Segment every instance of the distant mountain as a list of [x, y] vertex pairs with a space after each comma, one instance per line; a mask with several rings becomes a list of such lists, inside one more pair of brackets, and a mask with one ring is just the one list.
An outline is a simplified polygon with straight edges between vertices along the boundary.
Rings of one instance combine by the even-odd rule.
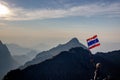
[[13, 58], [21, 65], [23, 65], [28, 61], [32, 60], [37, 54], [38, 53], [34, 50], [31, 50], [31, 51], [25, 54], [21, 55], [13, 55]]
[[22, 70], [18, 69], [12, 71], [7, 74], [4, 78], [4, 80], [90, 80], [93, 74], [93, 66], [90, 62], [90, 55], [91, 55], [90, 51], [82, 48], [77, 47], [79, 48], [73, 48], [68, 51], [61, 52], [61, 53], [55, 56], [51, 59], [50, 59], [38, 64], [32, 65]]
[[32, 49], [23, 47], [19, 45], [15, 44], [6, 44], [12, 55], [24, 55], [30, 52]]
[[25, 64], [26, 62], [31, 60], [38, 54], [36, 50], [30, 48], [26, 48], [16, 44], [7, 44], [7, 46], [11, 53], [14, 59], [21, 65]]
[[13, 59], [6, 45], [4, 44], [0, 41], [0, 79], [10, 70], [11, 70], [17, 67], [18, 66], [17, 62]]
[[72, 39], [68, 42], [65, 44], [61, 44], [56, 47], [53, 48], [47, 51], [44, 51], [38, 54], [33, 60], [28, 62], [23, 66], [22, 65], [21, 69], [31, 65], [37, 64], [48, 59], [52, 58], [57, 55], [61, 52], [63, 51], [67, 51], [72, 48], [77, 47], [81, 47], [85, 49], [87, 49], [87, 47], [80, 43], [77, 38], [74, 38]]

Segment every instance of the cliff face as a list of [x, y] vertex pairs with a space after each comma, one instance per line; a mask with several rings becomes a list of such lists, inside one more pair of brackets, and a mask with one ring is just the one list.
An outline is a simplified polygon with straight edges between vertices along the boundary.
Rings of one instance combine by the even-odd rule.
[[17, 65], [17, 64], [12, 57], [8, 49], [5, 44], [3, 44], [0, 40], [0, 80], [9, 70], [14, 69]]

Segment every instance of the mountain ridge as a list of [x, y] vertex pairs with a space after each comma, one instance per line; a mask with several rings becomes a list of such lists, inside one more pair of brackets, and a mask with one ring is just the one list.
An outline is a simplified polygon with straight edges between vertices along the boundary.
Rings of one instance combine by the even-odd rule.
[[[101, 63], [101, 73], [100, 75], [102, 79], [105, 79], [108, 75], [110, 76], [110, 80], [120, 80], [120, 71], [119, 66], [120, 68], [120, 62], [119, 65], [115, 64], [108, 59], [116, 59], [117, 61], [116, 56], [118, 56], [120, 61], [120, 50], [116, 51], [112, 51], [110, 54], [109, 52], [104, 55], [102, 54], [104, 53], [99, 53], [92, 55], [90, 51], [85, 49], [81, 47], [75, 47], [77, 48], [73, 48], [68, 51], [64, 51], [59, 54], [55, 56], [51, 59], [49, 59], [43, 62], [37, 64], [31, 65], [22, 70], [20, 69], [13, 70], [8, 73], [7, 74], [4, 78], [3, 80], [88, 80], [93, 79], [94, 75], [95, 67], [91, 61], [91, 56], [92, 56], [94, 60], [94, 64]], [[113, 54], [119, 54], [117, 55], [112, 56], [112, 58], [107, 55], [109, 55]], [[106, 58], [107, 57], [109, 58]]]
[[[90, 63], [90, 57], [89, 55], [91, 54], [90, 51], [79, 47], [77, 48], [78, 47], [74, 48], [73, 48], [68, 51], [64, 51], [54, 57], [54, 58], [46, 60], [46, 61], [36, 64], [26, 67], [28, 68], [22, 69], [23, 70], [18, 69], [14, 71], [14, 70], [8, 73], [8, 77], [7, 75], [8, 80], [9, 80], [9, 75], [11, 79], [12, 80], [49, 80], [47, 79], [56, 80], [79, 80], [77, 79], [85, 80], [89, 80], [89, 78], [90, 78], [92, 74], [93, 73], [89, 72], [92, 66]], [[89, 77], [87, 77], [83, 75], [87, 75]], [[84, 74], [81, 76], [79, 75]], [[6, 80], [5, 77], [4, 80]], [[88, 73], [92, 73], [91, 74], [90, 74]]]
[[84, 47], [82, 48], [86, 49], [88, 48], [81, 43], [79, 41], [77, 38], [72, 38], [71, 40], [64, 44], [59, 45], [47, 51], [44, 51], [40, 53], [32, 60], [27, 62], [25, 65], [21, 66], [21, 69], [23, 69], [28, 66], [42, 62], [48, 59], [50, 59], [57, 55], [61, 52], [63, 51], [67, 51], [72, 48], [77, 47]]

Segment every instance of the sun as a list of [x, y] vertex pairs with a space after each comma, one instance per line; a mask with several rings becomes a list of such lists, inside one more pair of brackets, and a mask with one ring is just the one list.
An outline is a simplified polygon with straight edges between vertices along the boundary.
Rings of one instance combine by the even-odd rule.
[[0, 17], [4, 16], [10, 13], [10, 12], [9, 8], [4, 5], [0, 3]]

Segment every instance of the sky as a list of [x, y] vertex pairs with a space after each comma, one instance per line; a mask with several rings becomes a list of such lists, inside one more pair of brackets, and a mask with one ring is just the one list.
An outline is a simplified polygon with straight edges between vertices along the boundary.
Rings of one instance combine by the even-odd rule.
[[77, 37], [81, 43], [82, 43], [87, 46], [86, 39], [93, 36], [97, 34], [101, 44], [101, 46], [96, 48], [92, 50], [93, 53], [98, 51], [103, 52], [111, 51], [120, 49], [120, 0], [0, 0], [0, 40], [5, 43], [11, 43], [18, 44], [25, 47], [31, 47], [37, 45], [43, 44], [48, 45], [46, 46], [50, 48], [60, 44], [62, 44], [67, 42], [71, 39], [75, 37]]

